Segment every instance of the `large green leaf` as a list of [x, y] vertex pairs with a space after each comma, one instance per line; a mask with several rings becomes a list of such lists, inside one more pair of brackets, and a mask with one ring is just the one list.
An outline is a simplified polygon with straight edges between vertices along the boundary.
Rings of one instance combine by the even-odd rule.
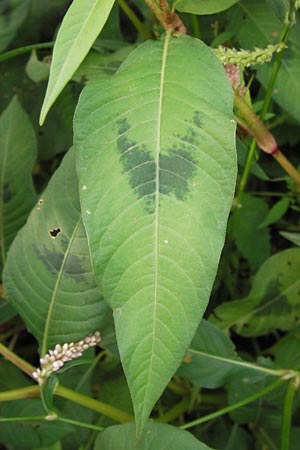
[[30, 211], [36, 200], [36, 196], [32, 179], [32, 171], [36, 158], [37, 151], [35, 134], [29, 118], [19, 103], [15, 96], [0, 118], [0, 228], [0, 240], [1, 254], [0, 269], [5, 262], [8, 249], [18, 231], [24, 224]]
[[87, 54], [104, 25], [114, 4], [115, 0], [74, 0], [65, 16], [57, 36], [54, 48], [49, 81], [40, 117], [40, 123], [43, 124], [49, 110], [63, 89]]
[[15, 36], [18, 29], [26, 17], [30, 7], [30, 0], [2, 0], [0, 3], [0, 52], [2, 52], [12, 40]]
[[95, 443], [94, 450], [170, 450], [212, 450], [203, 443], [199, 441], [190, 433], [169, 425], [155, 422], [148, 422], [146, 430], [140, 441], [137, 443], [134, 424], [130, 423], [121, 425], [112, 426], [108, 428], [103, 432], [99, 433]]
[[293, 328], [299, 322], [300, 292], [300, 249], [293, 248], [276, 254], [267, 260], [262, 266], [254, 278], [252, 289], [250, 293], [245, 299], [228, 302], [221, 305], [215, 311], [215, 317], [211, 317], [211, 321], [223, 329], [234, 326], [236, 332], [245, 336], [255, 336], [267, 334], [277, 329], [286, 330]]
[[113, 309], [119, 350], [133, 400], [138, 429], [142, 428], [154, 404], [180, 363], [190, 343], [207, 304], [223, 244], [227, 218], [232, 201], [236, 172], [236, 157], [234, 149], [235, 124], [232, 118], [232, 92], [222, 67], [210, 50], [199, 40], [185, 36], [173, 39], [168, 33], [162, 41], [145, 43], [132, 53], [114, 76], [107, 80], [91, 84], [85, 88], [79, 102], [74, 123], [83, 218], [88, 233], [95, 273], [104, 293], [104, 297]]
[[240, 0], [175, 0], [174, 3], [178, 11], [202, 15], [210, 14], [214, 14], [227, 9], [239, 1]]
[[23, 318], [29, 330], [38, 340], [42, 355], [56, 344], [78, 340], [96, 330], [101, 330], [101, 318], [107, 307], [102, 300], [95, 282], [90, 261], [89, 249], [85, 232], [81, 218], [75, 167], [74, 151], [70, 151], [66, 156], [61, 166], [53, 176], [46, 190], [31, 214], [27, 223], [18, 235], [10, 250], [4, 272], [4, 278], [5, 288], [8, 300], [15, 308]]

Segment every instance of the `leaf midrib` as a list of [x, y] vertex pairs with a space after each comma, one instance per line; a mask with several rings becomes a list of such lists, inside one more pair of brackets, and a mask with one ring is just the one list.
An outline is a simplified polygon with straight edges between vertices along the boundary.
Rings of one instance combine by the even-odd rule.
[[75, 238], [80, 224], [81, 224], [82, 218], [80, 217], [75, 226], [72, 234], [69, 241], [64, 257], [61, 264], [53, 291], [48, 311], [47, 317], [45, 323], [45, 328], [43, 336], [43, 341], [41, 351], [41, 358], [45, 355], [48, 349], [47, 346], [48, 337], [50, 324], [52, 317], [53, 310], [54, 308], [58, 290], [63, 274], [66, 261]]
[[161, 144], [161, 131], [162, 109], [166, 64], [169, 44], [171, 37], [171, 30], [166, 35], [163, 50], [161, 68], [160, 85], [158, 107], [157, 134], [156, 141], [157, 141], [155, 159], [156, 170], [155, 175], [155, 181], [156, 185], [155, 190], [155, 207], [154, 230], [154, 300], [153, 323], [152, 340], [148, 376], [142, 411], [142, 419], [143, 417], [150, 384], [150, 379], [152, 371], [153, 360], [156, 335], [157, 308], [158, 284], [158, 251], [159, 241], [158, 237], [159, 221], [159, 164]]

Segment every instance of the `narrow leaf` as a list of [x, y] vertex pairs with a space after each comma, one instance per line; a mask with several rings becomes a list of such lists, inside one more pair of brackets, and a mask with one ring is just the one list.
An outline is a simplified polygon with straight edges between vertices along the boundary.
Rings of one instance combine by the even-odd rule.
[[119, 350], [133, 400], [138, 430], [142, 429], [152, 408], [184, 356], [206, 307], [223, 245], [227, 218], [232, 201], [236, 172], [236, 157], [234, 149], [235, 124], [232, 118], [232, 92], [222, 67], [211, 51], [199, 40], [185, 36], [173, 38], [168, 34], [161, 42], [146, 42], [131, 54], [112, 78], [91, 84], [84, 89], [76, 112], [74, 126], [83, 216], [89, 239], [95, 273], [106, 300], [113, 309]]
[[165, 424], [161, 424], [156, 422], [148, 422], [145, 433], [139, 442], [137, 443], [134, 424], [127, 424], [112, 426], [108, 428], [98, 435], [95, 443], [94, 450], [170, 450], [212, 450], [203, 443], [196, 439], [193, 435], [186, 431], [181, 430], [173, 426]]
[[257, 336], [267, 334], [277, 329], [285, 331], [290, 329], [297, 325], [299, 318], [300, 290], [300, 281], [299, 277], [300, 269], [300, 249], [289, 249], [276, 254], [267, 260], [262, 266], [254, 278], [252, 290], [246, 298], [226, 303], [215, 309], [215, 318], [211, 317], [211, 321], [223, 329], [234, 326], [236, 332], [245, 336]]
[[40, 125], [44, 123], [47, 113], [63, 89], [87, 54], [95, 40], [105, 24], [115, 0], [74, 0], [65, 16], [57, 36], [54, 48], [49, 81], [40, 117]]
[[280, 234], [285, 238], [293, 243], [297, 246], [300, 247], [300, 233], [296, 233], [281, 231]]
[[23, 318], [29, 330], [37, 339], [40, 345], [42, 355], [59, 343], [70, 342], [74, 340], [79, 340], [95, 330], [100, 330], [101, 319], [106, 310], [106, 306], [101, 299], [92, 271], [86, 234], [81, 219], [74, 155], [73, 151], [69, 151], [62, 164], [50, 181], [48, 187], [32, 212], [27, 223], [18, 235], [10, 250], [4, 272], [4, 285], [8, 300]]
[[260, 229], [268, 226], [278, 221], [286, 212], [288, 208], [290, 203], [290, 199], [288, 198], [283, 198], [280, 200], [271, 208], [266, 217], [263, 221], [259, 226], [258, 228]]
[[24, 224], [36, 200], [36, 196], [32, 179], [32, 171], [36, 158], [37, 150], [35, 133], [29, 118], [15, 96], [0, 118], [0, 229], [0, 240], [1, 254], [0, 269], [5, 262], [8, 249], [18, 231]]

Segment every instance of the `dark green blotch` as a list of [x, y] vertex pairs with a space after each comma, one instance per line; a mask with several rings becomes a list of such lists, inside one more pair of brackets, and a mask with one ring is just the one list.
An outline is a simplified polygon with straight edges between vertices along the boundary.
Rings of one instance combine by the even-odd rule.
[[176, 198], [183, 201], [186, 197], [189, 191], [189, 180], [193, 178], [197, 172], [197, 163], [188, 152], [182, 149], [175, 148], [173, 149], [168, 149], [162, 152], [160, 159], [160, 171], [159, 175], [160, 185], [160, 192], [166, 195], [173, 193], [175, 194]]
[[[146, 206], [149, 212], [153, 212], [155, 205], [155, 198], [151, 195], [155, 193], [155, 182], [156, 170], [155, 161], [151, 154], [144, 145], [138, 145], [135, 141], [128, 139], [125, 133], [131, 128], [126, 118], [122, 120], [118, 121], [118, 131], [119, 137], [117, 143], [118, 150], [120, 154], [120, 160], [124, 168], [123, 173], [126, 173], [129, 177], [131, 187], [136, 191], [139, 198], [145, 197]], [[131, 150], [129, 149], [135, 147]]]
[[193, 117], [193, 121], [195, 125], [197, 128], [201, 128], [202, 124], [202, 122], [201, 115], [199, 111], [195, 111]]
[[2, 198], [4, 203], [9, 203], [12, 197], [9, 185], [8, 183], [5, 183], [3, 187]]
[[80, 257], [72, 253], [69, 253], [66, 259], [64, 268], [64, 272], [69, 275], [76, 275], [77, 280], [79, 275], [81, 275], [84, 280], [84, 278], [82, 275], [85, 271], [85, 270], [82, 266], [82, 257]]

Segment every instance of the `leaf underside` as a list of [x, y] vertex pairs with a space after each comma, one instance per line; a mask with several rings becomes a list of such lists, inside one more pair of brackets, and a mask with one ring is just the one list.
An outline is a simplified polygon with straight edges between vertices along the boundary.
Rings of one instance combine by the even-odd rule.
[[206, 307], [223, 245], [227, 219], [232, 200], [236, 171], [236, 158], [234, 148], [235, 123], [232, 119], [232, 93], [223, 68], [208, 48], [200, 41], [190, 37], [171, 38], [168, 33], [163, 41], [147, 42], [134, 51], [111, 79], [91, 84], [84, 89], [75, 115], [74, 130], [83, 217], [89, 240], [95, 273], [106, 300], [113, 309], [119, 350], [133, 400], [138, 432], [143, 428], [153, 406], [181, 361]]
[[37, 339], [40, 345], [40, 353], [43, 355], [57, 343], [69, 342], [83, 338], [90, 333], [100, 329], [101, 319], [107, 308], [101, 297], [92, 272], [87, 237], [82, 223], [79, 203], [74, 153], [70, 150], [61, 165], [50, 181], [46, 190], [32, 212], [27, 223], [19, 233], [10, 249], [4, 272], [4, 285], [8, 300], [15, 308], [24, 320], [29, 330]]

